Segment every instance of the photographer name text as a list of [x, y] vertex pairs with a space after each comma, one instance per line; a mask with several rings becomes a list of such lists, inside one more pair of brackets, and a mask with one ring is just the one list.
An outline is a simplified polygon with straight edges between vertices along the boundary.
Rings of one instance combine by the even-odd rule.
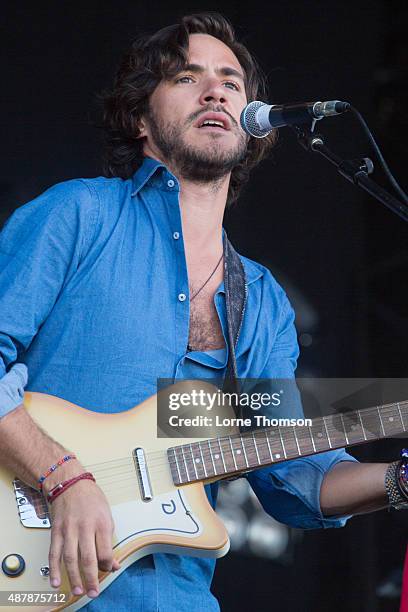
[[197, 415], [193, 417], [182, 417], [178, 415], [171, 415], [168, 420], [169, 425], [173, 427], [210, 427], [214, 426], [221, 427], [252, 427], [254, 424], [258, 427], [312, 427], [312, 419], [304, 418], [269, 418], [263, 415], [255, 415], [251, 418], [223, 417], [216, 415], [214, 417], [206, 415]]

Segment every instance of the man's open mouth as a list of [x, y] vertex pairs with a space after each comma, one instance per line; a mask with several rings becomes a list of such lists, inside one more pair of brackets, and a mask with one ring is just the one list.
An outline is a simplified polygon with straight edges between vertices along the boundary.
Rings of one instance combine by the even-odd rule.
[[211, 127], [220, 128], [223, 130], [225, 130], [224, 125], [220, 122], [208, 120], [206, 120], [198, 127], [200, 128]]
[[230, 131], [230, 121], [228, 117], [222, 113], [206, 113], [196, 122], [195, 127], [202, 129], [206, 129], [218, 131], [220, 130], [225, 131]]

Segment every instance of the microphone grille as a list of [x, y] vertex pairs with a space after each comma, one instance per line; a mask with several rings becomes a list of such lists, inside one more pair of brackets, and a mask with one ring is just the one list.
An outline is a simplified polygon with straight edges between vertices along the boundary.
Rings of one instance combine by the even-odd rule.
[[243, 130], [248, 134], [256, 138], [262, 138], [268, 135], [271, 130], [261, 129], [258, 124], [256, 120], [256, 116], [257, 112], [262, 106], [266, 106], [266, 103], [259, 101], [253, 101], [246, 106], [243, 110], [240, 117], [240, 123]]

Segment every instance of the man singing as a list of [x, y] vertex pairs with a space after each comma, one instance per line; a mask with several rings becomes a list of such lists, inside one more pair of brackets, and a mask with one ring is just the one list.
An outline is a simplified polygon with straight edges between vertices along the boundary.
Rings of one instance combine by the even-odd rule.
[[[0, 236], [0, 461], [35, 489], [42, 475], [45, 495], [58, 483], [85, 472], [78, 459], [61, 460], [75, 453], [75, 439], [67, 450], [39, 429], [21, 404], [24, 388], [57, 396], [93, 411], [113, 413], [128, 410], [156, 392], [156, 378], [211, 378], [224, 376], [230, 353], [224, 277], [227, 261], [222, 223], [225, 207], [236, 200], [251, 168], [267, 155], [276, 134], [263, 140], [249, 139], [239, 126], [240, 113], [248, 101], [265, 97], [259, 70], [246, 48], [237, 41], [231, 26], [222, 16], [212, 13], [184, 17], [180, 22], [134, 42], [121, 63], [113, 89], [104, 95], [104, 123], [107, 136], [106, 177], [73, 180], [58, 184], [18, 210], [11, 216]], [[83, 478], [70, 487], [52, 503], [52, 534], [49, 560], [51, 585], [59, 587], [61, 561], [65, 563], [73, 593], [92, 598], [83, 609], [91, 611], [118, 610], [202, 611], [220, 610], [210, 588], [216, 561], [163, 553], [146, 556], [122, 571], [112, 552], [113, 521], [108, 503], [97, 483]], [[266, 511], [280, 521], [299, 528], [342, 527], [350, 515], [377, 510], [390, 504], [384, 482], [394, 464], [359, 464], [342, 449], [274, 465], [248, 474], [248, 480]], [[293, 378], [298, 352], [293, 311], [284, 292], [264, 266], [240, 256], [245, 275], [246, 305], [235, 350], [238, 377]], [[98, 569], [119, 572], [115, 581], [99, 594]], [[208, 498], [215, 505], [217, 484], [205, 486]]]

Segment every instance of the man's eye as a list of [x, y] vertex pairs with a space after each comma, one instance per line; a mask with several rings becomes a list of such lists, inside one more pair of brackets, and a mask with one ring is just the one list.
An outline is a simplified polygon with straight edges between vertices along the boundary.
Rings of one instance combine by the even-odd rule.
[[237, 91], [239, 90], [238, 86], [235, 82], [229, 81], [224, 84], [227, 86], [233, 86], [231, 87]]
[[176, 82], [178, 83], [179, 82], [184, 82], [193, 81], [192, 77], [190, 76], [184, 76], [179, 78], [178, 78]]

